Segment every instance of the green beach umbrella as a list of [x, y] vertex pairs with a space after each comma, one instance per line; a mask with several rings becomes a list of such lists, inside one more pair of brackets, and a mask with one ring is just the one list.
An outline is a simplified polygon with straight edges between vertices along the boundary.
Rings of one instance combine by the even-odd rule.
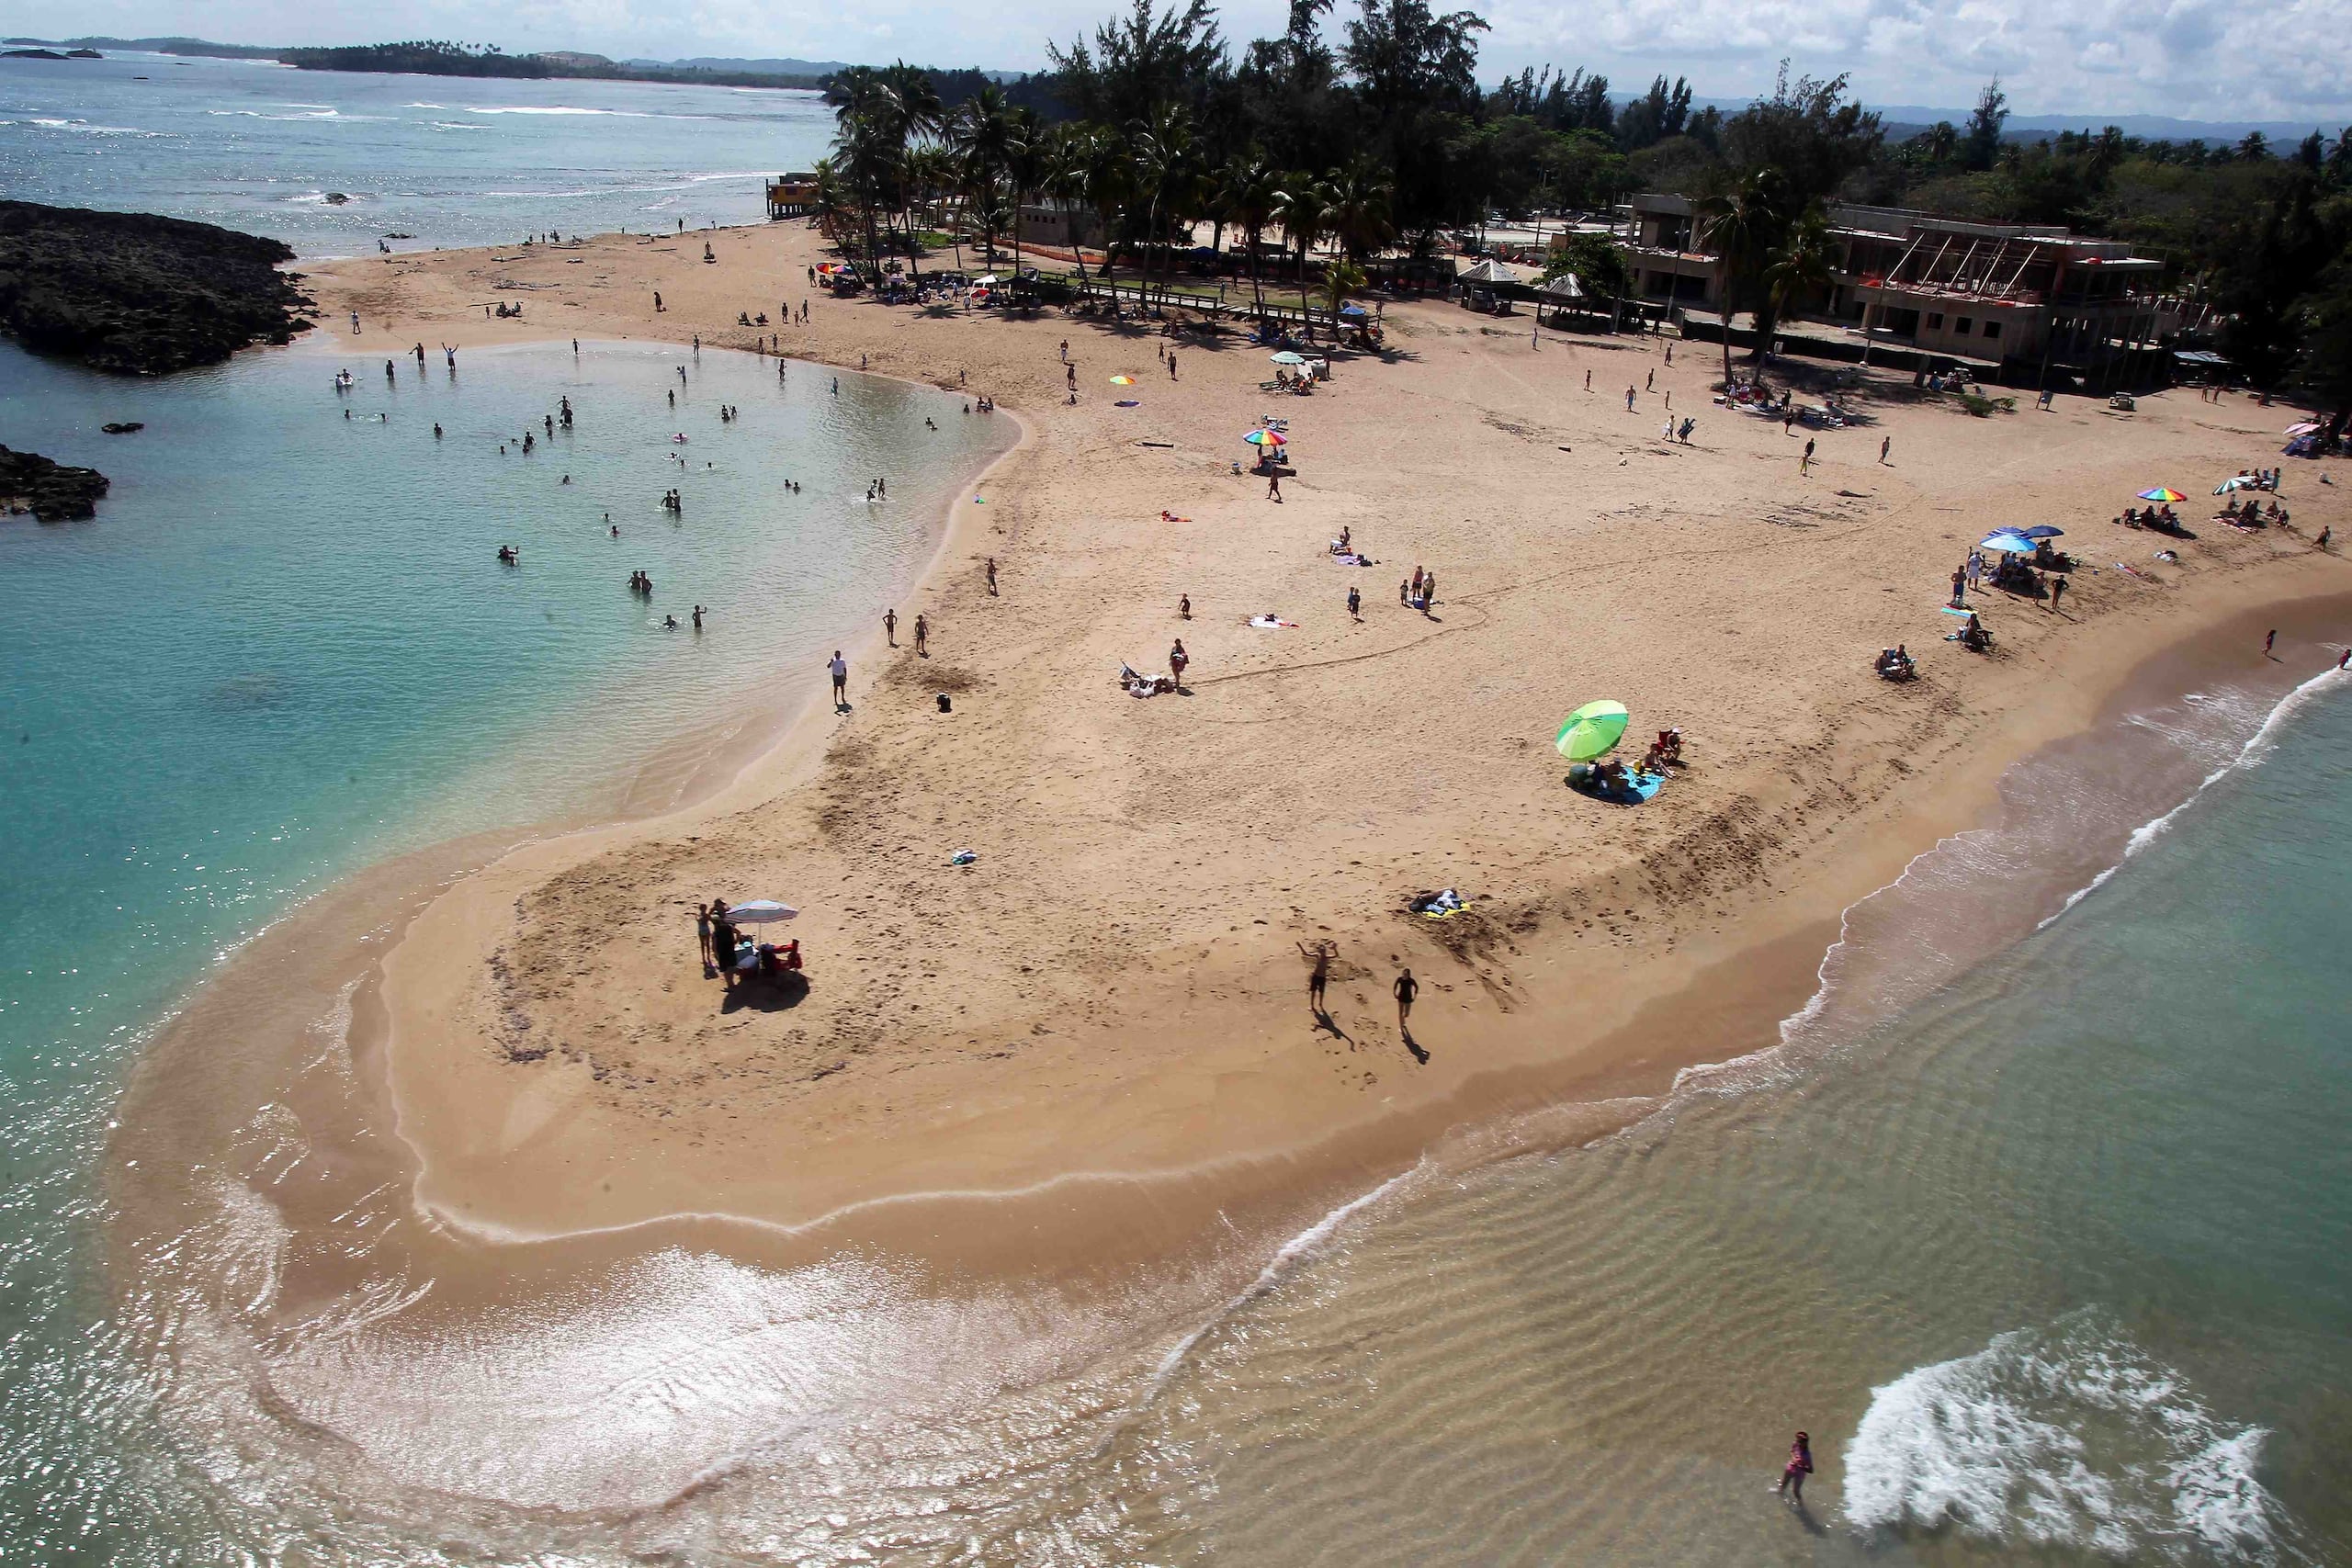
[[1603, 700], [1588, 703], [1569, 715], [1558, 732], [1555, 746], [1561, 755], [1573, 761], [1589, 761], [1606, 753], [1617, 745], [1631, 720], [1627, 710], [1621, 702]]

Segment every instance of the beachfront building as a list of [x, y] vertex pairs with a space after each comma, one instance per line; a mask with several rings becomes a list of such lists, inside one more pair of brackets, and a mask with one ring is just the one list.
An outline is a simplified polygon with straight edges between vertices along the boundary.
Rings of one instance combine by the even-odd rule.
[[766, 183], [766, 197], [768, 215], [772, 220], [811, 215], [815, 211], [819, 195], [819, 177], [814, 171], [784, 174]]
[[[1983, 223], [1904, 209], [1838, 204], [1827, 210], [1840, 254], [1826, 294], [1801, 302], [1800, 315], [1834, 324], [1859, 341], [2024, 372], [2038, 379], [2048, 370], [2082, 377], [2101, 374], [2171, 330], [2175, 305], [2161, 290], [2163, 262], [2133, 255], [2128, 243], [2077, 235], [2060, 226]], [[1686, 197], [1646, 194], [1630, 203], [1625, 248], [1639, 294], [1654, 301], [1715, 310], [1721, 270]]]

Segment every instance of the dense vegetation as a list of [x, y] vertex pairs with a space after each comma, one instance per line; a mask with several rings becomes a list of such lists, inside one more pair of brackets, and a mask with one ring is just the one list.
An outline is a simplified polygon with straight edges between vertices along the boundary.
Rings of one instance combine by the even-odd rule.
[[278, 265], [295, 254], [280, 242], [182, 220], [0, 201], [0, 326], [33, 350], [75, 359], [103, 369], [156, 373], [220, 361], [254, 342], [285, 343], [306, 325], [309, 301]]
[[[2169, 285], [2217, 309], [2220, 346], [2259, 385], [2300, 383], [2341, 404], [2352, 401], [2352, 148], [2344, 135], [2276, 150], [2256, 136], [2232, 146], [2143, 141], [2109, 127], [2026, 143], [2006, 134], [2007, 103], [1996, 81], [1963, 126], [1941, 124], [1899, 141], [1851, 98], [1846, 78], [1790, 77], [1736, 114], [1695, 107], [1688, 80], [1659, 77], [1629, 100], [1597, 73], [1528, 71], [1487, 90], [1475, 78], [1483, 19], [1470, 11], [1438, 13], [1424, 0], [1358, 0], [1358, 14], [1333, 27], [1330, 0], [1292, 0], [1283, 33], [1230, 48], [1208, 0], [1131, 0], [1130, 8], [1052, 52], [1053, 71], [1006, 87], [962, 83], [951, 96], [937, 74], [903, 64], [843, 73], [827, 85], [841, 124], [834, 155], [822, 172], [825, 220], [859, 250], [904, 249], [948, 207], [972, 232], [1014, 239], [1023, 205], [1043, 201], [1091, 208], [1106, 220], [1114, 252], [1150, 266], [1196, 220], [1245, 239], [1253, 276], [1269, 265], [1302, 273], [1310, 250], [1335, 249], [1339, 283], [1376, 255], [1435, 254], [1447, 232], [1542, 211], [1601, 210], [1637, 189], [1671, 190], [1694, 197], [1738, 307], [1769, 316], [1822, 277], [1830, 261], [1825, 207], [1837, 199], [1915, 207], [1989, 220], [2059, 223], [2125, 239], [2169, 262]], [[1603, 293], [1623, 284], [1600, 246], [1584, 245], [1578, 275]]]
[[559, 52], [508, 55], [495, 47], [467, 46], [442, 40], [416, 40], [398, 43], [328, 48], [293, 48], [275, 51], [279, 60], [301, 69], [346, 72], [394, 73], [513, 79], [562, 78], [640, 81], [671, 84], [797, 89], [815, 89], [822, 85], [822, 77], [766, 73], [626, 65], [597, 56]]

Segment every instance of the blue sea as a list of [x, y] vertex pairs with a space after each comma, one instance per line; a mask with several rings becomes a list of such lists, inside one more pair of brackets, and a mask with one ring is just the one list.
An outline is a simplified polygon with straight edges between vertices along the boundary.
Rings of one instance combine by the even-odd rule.
[[[820, 660], [899, 595], [934, 549], [939, 509], [1013, 433], [943, 394], [741, 355], [585, 342], [381, 362], [301, 346], [158, 381], [103, 378], [0, 348], [0, 441], [103, 467], [116, 485], [95, 522], [0, 529], [0, 1562], [115, 1564], [2319, 1563], [2352, 1561], [2352, 970], [2337, 952], [2352, 890], [2352, 684], [2328, 669], [2346, 632], [2312, 619], [2281, 637], [2279, 665], [2216, 659], [2009, 773], [2000, 810], [1848, 911], [1811, 997], [1768, 1042], [1732, 1042], [1654, 1100], [1555, 1109], [1459, 1140], [1291, 1238], [1254, 1238], [1210, 1268], [1110, 1292], [921, 1290], [875, 1258], [773, 1270], [679, 1243], [551, 1278], [529, 1248], [492, 1311], [454, 1312], [399, 1263], [403, 1190], [370, 1184], [293, 1266], [270, 1183], [334, 1156], [283, 1096], [256, 1095], [217, 1168], [166, 1173], [191, 1196], [184, 1226], [121, 1253], [123, 1184], [101, 1179], [127, 1074], [204, 985], [390, 855], [660, 806], [711, 780], [818, 683]], [[0, 167], [13, 191], [231, 221], [334, 254], [402, 227], [429, 245], [705, 214], [652, 204], [725, 192], [735, 121], [696, 118], [718, 90], [299, 76], [269, 67], [127, 61], [0, 71]], [[589, 177], [526, 188], [594, 190], [525, 218], [491, 181], [532, 160]], [[348, 1077], [347, 1010], [322, 1004], [303, 1094]], [[1770, 1490], [1798, 1427], [1820, 1465], [1800, 1509]], [[301, 199], [325, 188], [410, 204], [400, 218]], [[183, 1074], [249, 1070], [232, 1040]]]
[[764, 217], [764, 179], [813, 166], [831, 139], [833, 118], [816, 92], [303, 72], [267, 62], [123, 54], [100, 61], [0, 60], [0, 191], [22, 200], [175, 215], [277, 237], [310, 257], [498, 243], [545, 231], [595, 233], [758, 221]]

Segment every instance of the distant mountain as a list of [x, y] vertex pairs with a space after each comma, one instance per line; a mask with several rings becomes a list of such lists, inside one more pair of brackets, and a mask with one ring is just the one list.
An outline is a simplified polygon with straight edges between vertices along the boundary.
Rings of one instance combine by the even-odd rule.
[[[810, 61], [793, 58], [773, 59], [748, 59], [727, 57], [695, 57], [665, 62], [643, 58], [623, 62], [631, 67], [681, 71], [794, 75], [829, 75], [851, 68], [851, 62], [830, 61]], [[1021, 80], [1024, 73], [984, 70], [980, 74], [994, 82], [1004, 83]], [[951, 69], [933, 66], [934, 71]]]
[[[2092, 113], [2065, 115], [2011, 114], [2005, 127], [2006, 140], [2036, 140], [2061, 130], [2100, 130], [2112, 124], [2127, 134], [2149, 140], [2180, 141], [2200, 140], [2209, 143], [2233, 142], [2258, 130], [2272, 144], [2298, 142], [2316, 129], [2333, 139], [2344, 127], [2311, 121], [2199, 121], [2160, 116]], [[1897, 124], [1916, 130], [1943, 120], [1964, 126], [1970, 112], [1966, 109], [1936, 108], [1909, 105], [1870, 105], [1888, 123], [1891, 141]]]
[[833, 61], [813, 61], [792, 58], [742, 58], [698, 57], [666, 61], [649, 59], [630, 59], [621, 63], [631, 67], [646, 69], [686, 70], [770, 75], [820, 76], [831, 74], [849, 68], [848, 62]]

